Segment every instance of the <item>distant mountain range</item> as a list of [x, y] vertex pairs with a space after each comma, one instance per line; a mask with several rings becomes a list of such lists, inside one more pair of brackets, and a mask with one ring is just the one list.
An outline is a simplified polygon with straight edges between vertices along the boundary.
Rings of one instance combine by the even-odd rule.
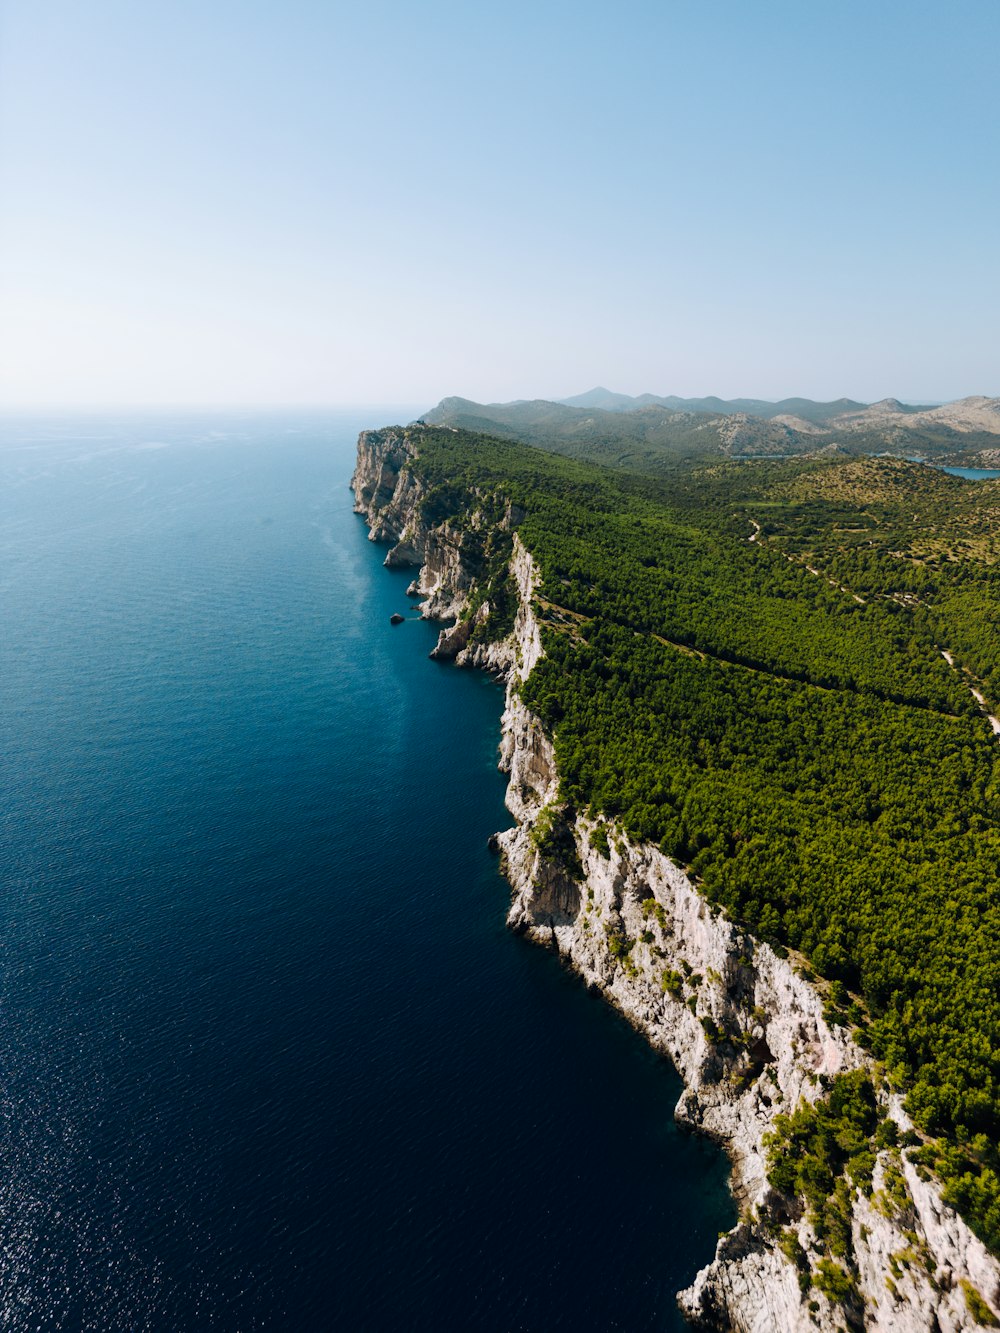
[[766, 419], [786, 415], [795, 416], [817, 424], [822, 424], [839, 415], [863, 410], [866, 405], [846, 398], [827, 403], [822, 403], [802, 398], [791, 398], [776, 402], [753, 399], [724, 400], [714, 396], [684, 399], [673, 395], [664, 397], [648, 394], [632, 397], [599, 387], [586, 393], [559, 401], [565, 406], [608, 411], [629, 411], [653, 406], [681, 412], [706, 413], [716, 415], [745, 414]]
[[747, 399], [657, 397], [648, 393], [635, 398], [598, 388], [561, 402], [535, 400], [485, 405], [457, 397], [446, 398], [422, 418], [427, 422], [520, 439], [566, 454], [630, 470], [655, 471], [701, 457], [743, 457], [790, 456], [835, 449], [851, 453], [884, 453], [995, 465], [1000, 447], [1000, 398], [976, 396], [937, 406], [907, 405], [891, 398], [869, 405], [845, 398], [823, 403], [798, 397], [775, 402]]

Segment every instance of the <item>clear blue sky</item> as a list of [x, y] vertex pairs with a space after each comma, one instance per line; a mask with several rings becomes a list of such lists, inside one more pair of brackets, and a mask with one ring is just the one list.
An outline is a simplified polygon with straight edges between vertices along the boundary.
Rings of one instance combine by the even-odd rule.
[[607, 3], [273, 0], [3, 0], [0, 20], [0, 404], [433, 402], [450, 392], [480, 399], [569, 395], [597, 384], [632, 392], [939, 400], [1000, 390], [1000, 0], [837, 0], [666, 0]]

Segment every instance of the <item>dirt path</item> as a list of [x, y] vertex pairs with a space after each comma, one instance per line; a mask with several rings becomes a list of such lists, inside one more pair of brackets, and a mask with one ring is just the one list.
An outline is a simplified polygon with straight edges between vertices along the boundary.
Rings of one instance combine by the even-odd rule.
[[[585, 616], [539, 596], [538, 604], [546, 623], [551, 628], [569, 634], [571, 638], [578, 638]], [[649, 636], [664, 646], [689, 656], [714, 661], [727, 667], [733, 666], [782, 679], [794, 679], [779, 672], [718, 658], [713, 654], [668, 639], [652, 632]], [[995, 736], [1000, 737], [1000, 718], [989, 712], [989, 705], [980, 690], [972, 683], [975, 679], [968, 670], [959, 666], [952, 653], [945, 649], [939, 649], [942, 656], [953, 671], [962, 676], [968, 689], [979, 705]], [[810, 574], [824, 580], [862, 605], [866, 604], [866, 600], [817, 569], [787, 552], [782, 552], [788, 561], [802, 565]], [[747, 540], [755, 543], [761, 536], [761, 524], [751, 518], [755, 531]], [[828, 688], [803, 681], [821, 690]], [[645, 637], [641, 631], [634, 631], [637, 637]]]
[[[974, 679], [968, 670], [959, 666], [951, 653], [945, 649], [940, 649], [942, 655], [951, 669], [964, 677], [968, 689], [979, 705], [995, 736], [1000, 737], [1000, 719], [989, 711], [989, 705], [982, 692], [970, 682]], [[782, 552], [790, 562], [801, 564], [810, 573], [816, 577], [824, 579], [827, 583], [853, 598], [859, 604], [865, 605], [867, 600], [806, 562], [786, 552]], [[747, 540], [752, 543], [761, 539], [761, 524], [756, 520], [749, 517], [749, 522], [754, 526], [754, 532]]]
[[[862, 605], [866, 605], [866, 600], [845, 586], [840, 584], [834, 579], [824, 574], [801, 559], [786, 552], [782, 552], [790, 562], [800, 564], [816, 577], [823, 579], [831, 586], [851, 597], [858, 603]], [[763, 545], [762, 531], [761, 524], [754, 518], [748, 516], [748, 521], [754, 526], [754, 532], [747, 540], [751, 543], [759, 542]]]
[[[995, 735], [1000, 736], [1000, 719], [989, 712], [989, 706], [983, 694], [966, 680], [967, 686], [988, 720]], [[950, 667], [957, 673], [967, 678], [971, 678], [971, 673], [958, 665], [953, 656], [948, 650], [940, 649], [942, 655]]]

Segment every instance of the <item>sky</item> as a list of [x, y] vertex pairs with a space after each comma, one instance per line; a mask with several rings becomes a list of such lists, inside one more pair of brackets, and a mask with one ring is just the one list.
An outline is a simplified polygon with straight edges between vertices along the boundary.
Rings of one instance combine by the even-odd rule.
[[533, 0], [353, 0], [0, 0], [0, 406], [432, 404], [449, 393], [484, 401], [573, 395], [599, 384], [626, 393], [941, 401], [975, 393], [1000, 394], [1000, 112], [995, 61], [1000, 44], [1000, 0], [841, 0], [828, 6], [795, 0]]

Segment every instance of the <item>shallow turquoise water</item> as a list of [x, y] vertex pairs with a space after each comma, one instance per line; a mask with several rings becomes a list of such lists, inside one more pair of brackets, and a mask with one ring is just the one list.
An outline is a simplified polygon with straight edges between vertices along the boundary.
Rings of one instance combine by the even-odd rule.
[[0, 997], [0, 1318], [8, 1329], [676, 1329], [673, 1294], [707, 1260], [731, 1214], [721, 1154], [672, 1125], [678, 1079], [611, 1011], [539, 949], [504, 930], [507, 890], [486, 850], [487, 835], [508, 823], [495, 761], [502, 693], [488, 678], [428, 661], [436, 631], [418, 620], [391, 627], [409, 576], [385, 571], [347, 492], [357, 428], [382, 420], [380, 414], [4, 420], [0, 453], [0, 727], [3, 784]]

